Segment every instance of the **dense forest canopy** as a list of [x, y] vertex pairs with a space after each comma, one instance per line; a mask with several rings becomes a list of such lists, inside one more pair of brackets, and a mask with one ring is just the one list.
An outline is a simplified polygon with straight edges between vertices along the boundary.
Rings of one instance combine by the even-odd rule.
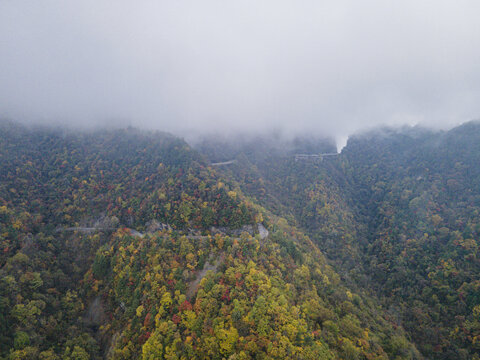
[[[471, 122], [448, 131], [434, 131], [418, 127], [384, 128], [352, 136], [343, 150], [337, 157], [298, 160], [291, 156], [284, 156], [273, 150], [265, 157], [266, 150], [261, 147], [256, 150], [249, 143], [244, 152], [237, 151], [238, 162], [223, 169], [223, 173], [237, 182], [243, 191], [261, 204], [288, 219], [310, 236], [352, 288], [367, 289], [390, 313], [395, 315], [417, 347], [426, 358], [445, 359], [457, 358], [468, 359], [475, 357], [480, 349], [480, 261], [478, 254], [480, 231], [480, 123]], [[204, 143], [198, 149], [208, 154], [214, 153], [215, 144]]]
[[[471, 123], [439, 133], [422, 128], [381, 129], [351, 137], [340, 155], [321, 156], [335, 151], [335, 145], [330, 139], [309, 137], [285, 140], [269, 137], [231, 141], [211, 137], [197, 143], [194, 148], [182, 140], [162, 132], [149, 133], [133, 129], [79, 132], [46, 128], [29, 128], [5, 121], [0, 124], [0, 358], [11, 359], [377, 359], [475, 359], [480, 351], [480, 163], [480, 123]], [[236, 160], [216, 167], [211, 163]], [[320, 156], [303, 158], [295, 154]]]

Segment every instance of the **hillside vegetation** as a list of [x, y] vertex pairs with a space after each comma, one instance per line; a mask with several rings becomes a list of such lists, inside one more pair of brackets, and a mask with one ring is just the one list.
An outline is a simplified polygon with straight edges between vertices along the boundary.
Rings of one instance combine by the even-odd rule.
[[[303, 183], [298, 185], [298, 199], [279, 195], [264, 203], [262, 196], [270, 191], [208, 166], [207, 160], [183, 141], [164, 133], [145, 133], [132, 129], [84, 133], [47, 129], [31, 129], [9, 123], [1, 123], [0, 139], [0, 356], [6, 359], [192, 359], [338, 359], [422, 359], [394, 312], [389, 311], [368, 291], [358, 287], [334, 269], [343, 261], [337, 259], [333, 268], [322, 251], [329, 243], [319, 241], [331, 226], [346, 223], [338, 232], [348, 234], [349, 217], [332, 224], [316, 212], [310, 219], [308, 209], [301, 209]], [[267, 237], [259, 235], [256, 224], [262, 224], [270, 231]], [[283, 165], [267, 181], [282, 175], [289, 166]], [[319, 186], [310, 201], [321, 195], [323, 190]], [[311, 236], [316, 228], [323, 231], [318, 237]], [[356, 234], [350, 234], [353, 253]], [[246, 167], [245, 172], [257, 173], [255, 168]], [[339, 192], [334, 198], [347, 202]], [[275, 190], [282, 192], [282, 183]]]
[[[446, 132], [435, 132], [421, 128], [381, 129], [353, 136], [339, 156], [313, 160], [295, 161], [294, 152], [282, 153], [271, 147], [265, 150], [264, 143], [257, 148], [251, 143], [234, 147], [237, 163], [221, 168], [222, 174], [238, 183], [244, 193], [253, 198], [263, 206], [281, 215], [307, 234], [328, 258], [350, 287], [364, 290], [379, 301], [407, 332], [408, 336], [426, 358], [441, 359], [477, 359], [480, 347], [480, 261], [478, 252], [480, 237], [480, 124], [471, 122]], [[222, 156], [219, 147], [228, 146], [224, 143], [214, 144], [204, 142], [197, 147], [211, 157]], [[310, 153], [320, 153], [318, 141], [313, 144], [318, 147]]]

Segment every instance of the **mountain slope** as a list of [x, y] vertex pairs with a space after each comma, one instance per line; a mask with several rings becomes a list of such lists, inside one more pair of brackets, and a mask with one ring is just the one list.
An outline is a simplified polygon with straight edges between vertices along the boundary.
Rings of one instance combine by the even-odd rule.
[[[284, 216], [308, 234], [322, 250], [351, 287], [364, 289], [372, 296], [377, 297], [397, 320], [405, 326], [410, 337], [427, 358], [446, 359], [454, 358], [468, 359], [476, 356], [480, 337], [479, 261], [477, 256], [479, 242], [480, 180], [480, 124], [469, 123], [446, 132], [435, 132], [421, 128], [381, 129], [351, 137], [342, 153], [335, 157], [296, 159], [290, 154], [248, 144], [236, 152], [236, 163], [221, 168], [222, 173], [238, 182], [245, 193], [257, 199], [263, 206]], [[322, 140], [310, 145], [313, 154], [320, 154], [318, 147]], [[207, 149], [208, 156], [216, 155]]]
[[478, 349], [480, 325], [476, 316], [480, 306], [479, 289], [480, 263], [477, 256], [480, 231], [478, 214], [480, 209], [480, 168], [478, 164], [480, 157], [480, 125], [475, 123], [470, 123], [443, 133], [435, 133], [414, 130], [404, 133], [393, 133], [353, 139], [345, 151], [345, 157], [351, 166], [350, 176], [363, 192], [357, 195], [359, 211], [370, 216], [368, 225], [369, 245], [364, 249], [366, 262], [374, 284], [390, 305], [399, 306], [404, 316], [404, 324], [423, 352], [441, 359], [456, 357], [471, 358]]
[[[133, 129], [85, 133], [43, 129], [31, 129], [3, 122], [0, 140], [0, 276], [0, 337], [2, 356], [10, 359], [167, 358], [231, 358], [297, 358], [301, 359], [336, 358], [421, 358], [413, 345], [405, 338], [403, 330], [372, 298], [350, 288], [332, 268], [316, 245], [301, 231], [273, 212], [258, 205], [254, 198], [245, 197], [237, 183], [220, 175], [183, 141], [162, 133], [147, 134]], [[268, 236], [257, 230], [257, 223], [263, 223], [269, 231]]]

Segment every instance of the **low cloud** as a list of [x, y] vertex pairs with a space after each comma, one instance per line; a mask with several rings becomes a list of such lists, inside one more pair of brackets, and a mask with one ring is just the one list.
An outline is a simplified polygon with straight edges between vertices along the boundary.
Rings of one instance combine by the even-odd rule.
[[474, 0], [385, 2], [380, 0], [354, 1], [224, 1], [109, 1], [89, 0], [74, 2], [5, 0], [0, 3], [0, 116], [32, 122], [68, 124], [75, 127], [112, 125], [159, 129], [181, 134], [216, 132], [262, 132], [272, 129], [298, 133], [313, 132], [341, 137], [356, 130], [381, 124], [416, 124], [443, 127], [480, 117], [480, 21], [480, 2]]

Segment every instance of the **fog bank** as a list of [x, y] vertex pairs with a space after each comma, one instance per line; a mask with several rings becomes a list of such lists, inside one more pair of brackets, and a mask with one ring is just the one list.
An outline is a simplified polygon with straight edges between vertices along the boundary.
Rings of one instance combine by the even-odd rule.
[[182, 135], [215, 132], [263, 132], [272, 130], [290, 133], [317, 133], [341, 138], [360, 129], [381, 124], [421, 124], [425, 126], [446, 127], [480, 117], [480, 21], [480, 2], [472, 0], [387, 2], [378, 0], [356, 1], [217, 1], [109, 1], [89, 0], [74, 2], [47, 0], [41, 2], [5, 0], [0, 6], [0, 116], [37, 123], [62, 124], [78, 127], [131, 125], [142, 128], [163, 130]]

